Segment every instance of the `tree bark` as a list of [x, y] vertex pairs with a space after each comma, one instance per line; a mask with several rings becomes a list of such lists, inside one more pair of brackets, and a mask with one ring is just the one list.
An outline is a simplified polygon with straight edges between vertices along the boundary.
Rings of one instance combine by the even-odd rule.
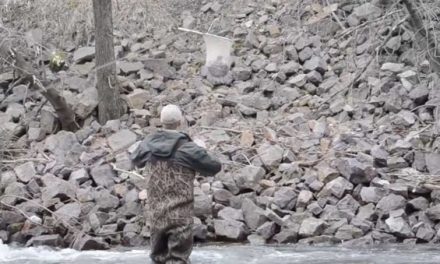
[[112, 0], [93, 0], [93, 8], [95, 24], [95, 32], [96, 46], [95, 44], [96, 60], [97, 88], [100, 101], [98, 107], [98, 120], [101, 124], [105, 124], [109, 120], [118, 119], [121, 115], [121, 102], [118, 82], [117, 84], [113, 36], [112, 9]]

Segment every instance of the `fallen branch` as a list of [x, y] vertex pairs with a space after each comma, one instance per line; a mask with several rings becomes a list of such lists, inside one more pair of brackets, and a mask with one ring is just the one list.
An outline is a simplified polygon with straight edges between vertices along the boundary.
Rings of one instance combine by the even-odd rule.
[[239, 134], [243, 133], [243, 131], [232, 129], [217, 127], [201, 126], [199, 127], [203, 129], [214, 130], [222, 130], [235, 133], [241, 133]]
[[145, 179], [145, 177], [135, 172], [125, 170], [115, 167], [117, 166], [113, 163], [110, 163], [110, 164], [115, 171], [129, 174], [137, 177], [143, 179]]
[[50, 160], [39, 158], [21, 158], [23, 159], [7, 160], [0, 160], [0, 163], [11, 164], [19, 163], [22, 162], [26, 162], [31, 161], [44, 163], [45, 162], [49, 162]]

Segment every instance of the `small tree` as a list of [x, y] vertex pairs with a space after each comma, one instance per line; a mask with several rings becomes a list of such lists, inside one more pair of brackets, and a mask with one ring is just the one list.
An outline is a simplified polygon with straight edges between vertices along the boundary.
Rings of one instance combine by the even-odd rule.
[[109, 120], [116, 119], [121, 116], [121, 102], [120, 98], [119, 87], [116, 76], [116, 69], [114, 49], [113, 36], [112, 7], [112, 0], [93, 0], [93, 7], [95, 26], [95, 36], [96, 42], [95, 47], [96, 61], [97, 87], [99, 99], [98, 112], [98, 119], [101, 124], [105, 123]]

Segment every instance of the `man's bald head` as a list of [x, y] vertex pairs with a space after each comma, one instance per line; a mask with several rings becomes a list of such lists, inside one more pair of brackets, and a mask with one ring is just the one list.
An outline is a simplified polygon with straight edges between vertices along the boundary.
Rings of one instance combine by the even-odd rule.
[[182, 113], [179, 107], [175, 105], [171, 104], [164, 106], [161, 112], [160, 119], [160, 120], [162, 124], [165, 129], [170, 129], [174, 130], [178, 128], [181, 124], [182, 118]]

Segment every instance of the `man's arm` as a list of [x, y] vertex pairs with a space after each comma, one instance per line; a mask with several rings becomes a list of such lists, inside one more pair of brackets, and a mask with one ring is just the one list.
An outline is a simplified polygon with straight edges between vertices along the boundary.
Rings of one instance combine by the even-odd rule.
[[176, 159], [181, 162], [182, 162], [184, 166], [189, 167], [200, 173], [201, 175], [206, 176], [212, 176], [218, 173], [221, 169], [221, 163], [215, 158], [208, 154], [206, 150], [193, 142], [188, 142], [179, 147], [176, 153]]

